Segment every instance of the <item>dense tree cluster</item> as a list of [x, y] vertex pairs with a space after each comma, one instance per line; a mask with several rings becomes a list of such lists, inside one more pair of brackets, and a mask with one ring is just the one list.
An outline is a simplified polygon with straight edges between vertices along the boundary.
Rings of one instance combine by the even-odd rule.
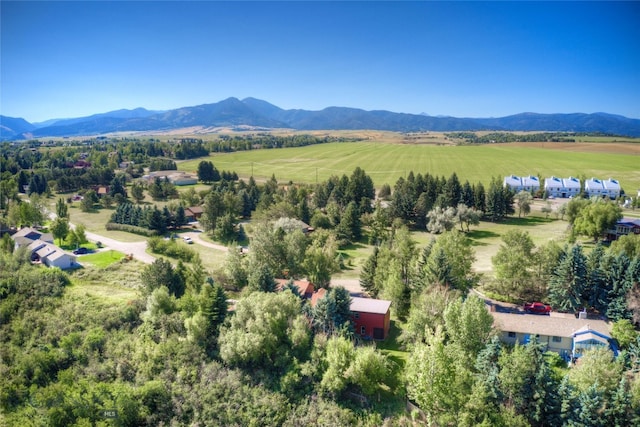
[[523, 142], [575, 142], [576, 136], [581, 136], [586, 134], [577, 133], [557, 132], [531, 133], [495, 132], [488, 133], [480, 135], [473, 132], [453, 132], [444, 134], [449, 138], [455, 140], [462, 140], [466, 143], [473, 144], [502, 143]]
[[158, 231], [162, 235], [168, 229], [174, 229], [179, 228], [187, 223], [183, 206], [178, 205], [173, 213], [166, 205], [162, 210], [155, 206], [146, 206], [142, 207], [128, 203], [123, 203], [117, 206], [110, 219], [112, 223], [129, 225]]
[[629, 253], [625, 251], [625, 241], [640, 240], [637, 236], [623, 239], [623, 243], [613, 245], [608, 250], [602, 245], [597, 245], [587, 256], [579, 244], [562, 247], [552, 241], [538, 248], [534, 244], [530, 234], [513, 229], [503, 235], [503, 243], [493, 259], [497, 279], [488, 288], [506, 297], [518, 302], [537, 299], [548, 301], [557, 310], [571, 312], [575, 312], [585, 308], [595, 310], [614, 321], [634, 318], [638, 309], [632, 302], [636, 295], [640, 295], [640, 258], [635, 252], [631, 244]]

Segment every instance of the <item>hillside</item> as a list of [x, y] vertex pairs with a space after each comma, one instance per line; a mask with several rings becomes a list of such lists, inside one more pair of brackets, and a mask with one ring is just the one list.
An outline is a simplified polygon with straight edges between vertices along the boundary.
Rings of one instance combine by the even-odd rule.
[[640, 120], [604, 113], [543, 114], [533, 113], [524, 113], [498, 118], [472, 118], [438, 117], [421, 114], [410, 114], [379, 110], [370, 111], [362, 109], [332, 106], [318, 111], [295, 109], [285, 110], [265, 101], [253, 98], [241, 100], [233, 97], [214, 103], [179, 108], [163, 112], [151, 111], [140, 108], [133, 110], [120, 110], [78, 118], [48, 120], [39, 124], [31, 124], [23, 119], [0, 116], [0, 139], [5, 140], [39, 137], [52, 137], [86, 135], [126, 131], [163, 131], [188, 127], [225, 127], [248, 126], [266, 128], [288, 128], [298, 130], [350, 130], [365, 129], [404, 132], [429, 131], [479, 131], [484, 130], [507, 131], [550, 131], [599, 133], [639, 137], [640, 133]]

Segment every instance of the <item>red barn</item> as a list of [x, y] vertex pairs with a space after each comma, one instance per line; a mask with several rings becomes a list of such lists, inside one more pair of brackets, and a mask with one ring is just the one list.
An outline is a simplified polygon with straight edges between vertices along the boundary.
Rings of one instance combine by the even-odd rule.
[[368, 298], [352, 297], [351, 307], [352, 317], [355, 327], [355, 332], [364, 337], [372, 338], [376, 340], [384, 340], [388, 335], [390, 327], [390, 301]]

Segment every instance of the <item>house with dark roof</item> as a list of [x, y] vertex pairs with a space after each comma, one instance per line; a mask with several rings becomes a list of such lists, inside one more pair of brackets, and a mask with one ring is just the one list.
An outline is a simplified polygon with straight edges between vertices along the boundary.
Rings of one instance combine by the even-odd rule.
[[22, 247], [26, 247], [30, 254], [30, 258], [32, 262], [38, 262], [50, 267], [57, 267], [61, 269], [68, 269], [77, 266], [76, 257], [73, 255], [64, 251], [53, 243], [53, 236], [49, 233], [42, 233], [36, 229], [30, 228], [23, 228], [11, 236], [15, 243], [14, 251]]
[[201, 216], [202, 216], [203, 212], [203, 208], [200, 206], [192, 206], [184, 209], [185, 213], [185, 216], [189, 222], [198, 221]]
[[32, 244], [35, 240], [39, 240], [44, 242], [54, 244], [53, 235], [50, 233], [44, 233], [37, 229], [30, 227], [24, 227], [16, 232], [10, 237], [14, 240], [16, 249], [22, 247], [28, 246]]
[[632, 234], [640, 235], [640, 219], [636, 218], [629, 218], [623, 217], [621, 220], [617, 221], [616, 226], [612, 229], [607, 231], [606, 239], [610, 241], [616, 240], [623, 235]]
[[530, 314], [491, 312], [494, 319], [494, 327], [500, 330], [500, 338], [502, 342], [509, 344], [525, 344], [535, 337], [541, 343], [545, 345], [546, 350], [556, 352], [567, 360], [580, 357], [585, 350], [597, 347], [607, 347], [617, 356], [618, 350], [616, 343], [611, 337], [612, 324], [602, 320], [575, 318], [575, 316], [556, 313], [546, 316]]

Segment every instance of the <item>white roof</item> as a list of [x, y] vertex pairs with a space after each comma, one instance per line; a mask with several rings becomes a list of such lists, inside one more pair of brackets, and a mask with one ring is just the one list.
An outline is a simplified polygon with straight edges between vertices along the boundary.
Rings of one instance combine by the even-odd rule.
[[591, 178], [585, 181], [585, 188], [590, 189], [596, 188], [601, 189], [605, 188], [604, 187], [602, 181], [596, 178]]
[[368, 298], [352, 297], [350, 308], [351, 312], [359, 312], [381, 314], [386, 314], [390, 307], [391, 301]]
[[517, 176], [513, 175], [511, 175], [504, 178], [504, 185], [515, 186], [521, 186], [521, 178]]
[[563, 181], [564, 187], [569, 188], [580, 188], [580, 181], [578, 178], [572, 177], [568, 177], [570, 178], [563, 179]]
[[612, 190], [620, 190], [620, 185], [618, 181], [611, 178], [608, 179], [603, 181], [604, 188]]
[[552, 177], [546, 178], [545, 181], [545, 187], [562, 187], [563, 184], [561, 179], [557, 177], [553, 176]]
[[531, 176], [523, 177], [521, 178], [523, 187], [524, 186], [538, 186], [540, 185], [538, 177], [529, 175]]

